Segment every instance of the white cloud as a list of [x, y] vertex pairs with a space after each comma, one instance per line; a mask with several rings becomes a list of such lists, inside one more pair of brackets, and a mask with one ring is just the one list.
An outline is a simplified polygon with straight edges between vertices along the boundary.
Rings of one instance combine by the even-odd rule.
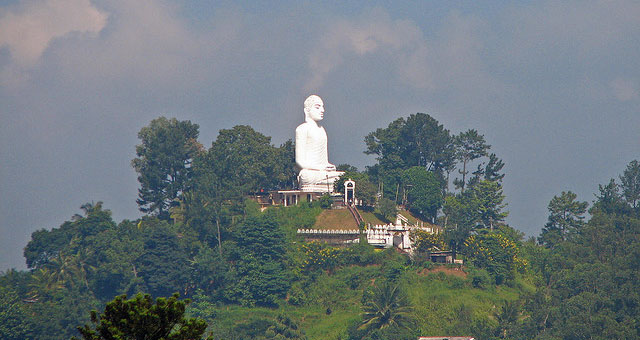
[[351, 56], [363, 56], [378, 53], [397, 56], [395, 63], [389, 67], [395, 67], [398, 73], [406, 77], [417, 86], [423, 88], [432, 86], [432, 80], [425, 62], [428, 56], [428, 46], [419, 27], [413, 21], [403, 20], [393, 20], [384, 10], [377, 8], [351, 20], [343, 19], [334, 22], [322, 36], [319, 42], [308, 57], [309, 67], [312, 75], [304, 88], [309, 91], [314, 91], [324, 84], [325, 79], [331, 72], [344, 63], [345, 59]]
[[193, 27], [180, 13], [181, 9], [178, 5], [161, 0], [130, 1], [124, 0], [110, 0], [104, 3], [110, 13], [109, 26], [98, 40], [70, 42], [51, 51], [52, 61], [56, 63], [61, 72], [73, 75], [74, 82], [107, 83], [134, 85], [141, 92], [148, 89], [156, 91], [164, 86], [176, 87], [191, 86], [207, 79], [218, 70], [219, 60], [227, 52], [225, 48], [232, 44], [241, 44], [237, 39], [238, 31], [242, 29], [243, 16], [230, 11], [222, 11], [216, 12], [210, 24], [203, 27]]
[[0, 10], [0, 47], [8, 47], [13, 63], [22, 68], [33, 67], [53, 40], [74, 32], [97, 34], [105, 27], [108, 15], [100, 11], [91, 4], [89, 0], [42, 0], [38, 1], [30, 1], [17, 7]]
[[634, 80], [618, 77], [611, 81], [610, 86], [613, 94], [618, 100], [623, 101], [628, 101], [640, 98], [640, 92], [638, 87], [638, 83]]
[[[420, 91], [432, 91], [446, 89], [453, 89], [463, 92], [472, 97], [482, 97], [503, 87], [487, 70], [482, 54], [485, 47], [485, 36], [488, 31], [488, 25], [479, 18], [453, 11], [443, 19], [437, 30], [426, 32], [413, 20], [394, 19], [383, 9], [377, 8], [352, 18], [345, 18], [329, 23], [330, 27], [323, 32], [308, 57], [308, 65], [311, 75], [305, 86], [305, 90], [313, 92], [318, 90], [332, 73], [340, 68], [357, 67], [357, 63], [366, 58], [376, 58], [395, 79], [384, 79], [387, 83], [392, 80], [403, 86]], [[481, 93], [476, 96], [472, 92]]]

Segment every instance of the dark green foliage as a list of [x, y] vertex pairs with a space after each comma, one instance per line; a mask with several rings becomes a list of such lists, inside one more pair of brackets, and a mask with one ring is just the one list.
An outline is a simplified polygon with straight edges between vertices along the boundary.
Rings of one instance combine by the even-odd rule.
[[290, 276], [281, 263], [273, 263], [273, 262], [262, 264], [255, 258], [250, 256], [242, 256], [232, 270], [225, 294], [229, 300], [240, 303], [247, 306], [261, 305], [266, 306], [273, 306], [277, 305], [277, 300], [285, 295], [289, 287], [289, 282]]
[[[404, 261], [400, 261], [399, 262], [397, 258], [395, 261], [385, 261], [382, 267], [383, 275], [385, 279], [389, 282], [397, 283], [404, 273], [405, 269]], [[405, 259], [400, 259], [403, 260]]]
[[36, 268], [44, 265], [57, 256], [61, 249], [63, 249], [69, 242], [73, 235], [70, 230], [72, 227], [72, 222], [66, 222], [58, 228], [55, 228], [50, 231], [43, 229], [33, 232], [31, 236], [31, 239], [24, 249], [24, 255], [26, 262], [28, 268]]
[[508, 214], [509, 213], [503, 210], [506, 206], [502, 189], [500, 185], [496, 182], [482, 180], [471, 189], [471, 208], [475, 210], [479, 222], [484, 226], [492, 229], [500, 222], [504, 221]]
[[377, 330], [384, 330], [388, 328], [392, 330], [403, 329], [411, 329], [414, 325], [414, 321], [411, 316], [412, 309], [407, 296], [403, 289], [398, 284], [386, 283], [378, 287], [374, 287], [370, 290], [365, 292], [363, 307], [362, 321], [358, 329], [370, 333]]
[[447, 130], [428, 114], [418, 113], [409, 116], [406, 120], [402, 117], [394, 121], [386, 128], [380, 128], [364, 137], [367, 147], [366, 154], [375, 154], [379, 163], [384, 170], [406, 169], [412, 166], [420, 166], [438, 172], [450, 167], [454, 159], [452, 140]]
[[552, 247], [561, 242], [566, 240], [571, 235], [577, 233], [582, 226], [587, 208], [587, 202], [576, 201], [577, 195], [570, 191], [564, 192], [559, 196], [554, 196], [548, 206], [549, 214], [548, 221], [542, 231], [539, 241], [548, 247]]
[[215, 298], [221, 298], [222, 292], [227, 276], [230, 269], [230, 265], [215, 249], [203, 246], [194, 257], [190, 262], [190, 273], [191, 278], [190, 282], [202, 291], [202, 293]]
[[444, 215], [445, 240], [451, 250], [456, 252], [461, 250], [465, 241], [477, 227], [478, 215], [476, 210], [473, 205], [469, 195], [450, 195], [445, 198], [442, 210]]
[[499, 183], [485, 180], [482, 180], [465, 192], [454, 195], [450, 195], [445, 198], [442, 210], [444, 214], [445, 239], [451, 250], [456, 251], [461, 251], [463, 243], [467, 238], [479, 229], [488, 228], [492, 230], [501, 225], [501, 223], [508, 214], [508, 212], [503, 210], [506, 206], [502, 189]]
[[623, 173], [623, 175], [619, 176], [621, 182], [622, 194], [626, 201], [637, 213], [638, 203], [640, 200], [640, 164], [636, 159], [628, 164], [626, 168]]
[[493, 152], [489, 156], [489, 160], [482, 172], [483, 178], [488, 181], [501, 182], [505, 175], [504, 173], [500, 173], [504, 166], [504, 162], [497, 157]]
[[236, 248], [230, 259], [236, 264], [232, 269], [228, 278], [228, 284], [225, 294], [227, 298], [245, 305], [275, 305], [278, 298], [283, 298], [289, 288], [290, 274], [284, 263], [286, 255], [285, 235], [278, 225], [274, 213], [260, 216], [250, 217], [241, 224], [235, 233]]
[[218, 246], [221, 253], [221, 242], [231, 237], [230, 227], [236, 215], [244, 209], [243, 196], [272, 189], [291, 188], [296, 177], [294, 166], [294, 151], [292, 142], [288, 141], [278, 148], [271, 145], [271, 139], [247, 126], [236, 126], [231, 129], [223, 129], [208, 151], [199, 153], [195, 158], [193, 164], [193, 178], [190, 183], [190, 191], [184, 195], [180, 202], [182, 222], [199, 233], [199, 238], [211, 246]]
[[0, 286], [0, 339], [9, 340], [19, 340], [30, 339], [31, 337], [30, 325], [28, 323], [28, 315], [16, 291], [7, 287]]
[[89, 321], [87, 311], [98, 307], [98, 301], [94, 298], [90, 292], [84, 291], [77, 289], [61, 289], [45, 297], [38, 298], [37, 301], [23, 305], [25, 310], [29, 315], [29, 319], [22, 321], [27, 323], [33, 339], [44, 340], [50, 340], [67, 339], [77, 334], [77, 327], [78, 325]]
[[300, 329], [298, 324], [290, 318], [284, 315], [278, 315], [275, 321], [274, 325], [271, 326], [266, 330], [264, 338], [260, 339], [276, 339], [280, 340], [289, 339], [298, 339], [302, 340], [306, 339], [304, 332]]
[[493, 281], [494, 281], [491, 277], [489, 273], [484, 269], [475, 269], [470, 270], [469, 277], [474, 288], [479, 288], [483, 289], [487, 288], [492, 285]]
[[277, 222], [275, 214], [268, 212], [266, 214], [249, 218], [237, 229], [235, 236], [238, 250], [252, 255], [262, 262], [277, 262], [282, 260], [286, 251], [284, 239], [284, 234]]
[[[49, 231], [36, 231], [24, 251], [31, 272], [10, 271], [0, 275], [0, 339], [64, 339], [76, 334], [76, 325], [89, 322], [86, 311], [97, 308], [117, 295], [144, 292], [165, 295], [178, 291], [197, 300], [190, 308], [191, 315], [206, 318], [211, 329], [219, 339], [269, 339], [304, 338], [304, 332], [312, 339], [414, 339], [419, 335], [447, 334], [472, 335], [479, 339], [634, 339], [639, 337], [640, 301], [640, 221], [638, 217], [638, 161], [631, 162], [621, 176], [600, 187], [586, 223], [586, 203], [577, 201], [575, 195], [566, 191], [551, 201], [549, 220], [540, 238], [541, 246], [533, 239], [523, 242], [521, 233], [503, 224], [506, 215], [501, 183], [504, 163], [493, 154], [485, 157], [488, 146], [474, 129], [464, 133], [467, 143], [458, 143], [460, 167], [466, 182], [459, 194], [447, 193], [444, 177], [454, 170], [453, 144], [448, 132], [428, 115], [416, 114], [367, 135], [367, 152], [378, 156], [379, 163], [360, 174], [353, 166], [340, 165], [356, 183], [356, 196], [369, 204], [403, 204], [427, 217], [436, 217], [440, 205], [444, 216], [437, 219], [445, 228], [444, 238], [450, 249], [462, 253], [466, 266], [440, 266], [417, 252], [411, 260], [392, 249], [376, 250], [365, 241], [342, 248], [321, 243], [305, 243], [295, 229], [312, 227], [328, 197], [313, 204], [268, 209], [262, 214], [257, 203], [244, 198], [259, 191], [293, 186], [293, 143], [288, 141], [276, 149], [268, 138], [245, 125], [222, 131], [209, 150], [203, 150], [192, 137], [186, 146], [191, 152], [173, 186], [160, 187], [173, 176], [167, 175], [147, 184], [158, 185], [153, 195], [168, 194], [154, 209], [150, 203], [141, 207], [158, 216], [116, 224], [100, 202], [81, 206], [84, 213]], [[147, 127], [152, 146], [144, 156], [181, 158], [176, 153], [152, 154], [163, 147], [160, 127]], [[140, 295], [130, 302], [144, 314], [149, 315], [153, 301]], [[392, 304], [383, 290], [404, 286], [408, 295]], [[181, 336], [185, 339], [200, 338], [207, 324], [197, 320], [197, 332]], [[103, 319], [94, 314], [94, 329], [84, 327], [86, 332], [98, 332]], [[438, 239], [420, 245], [428, 250], [443, 242]], [[158, 327], [162, 318], [151, 317], [155, 320], [144, 325]], [[145, 319], [132, 314], [134, 324]], [[365, 322], [358, 316], [361, 306], [364, 311]], [[184, 328], [174, 327], [175, 337]], [[478, 168], [468, 177], [470, 166]], [[120, 297], [120, 308], [128, 303]]]
[[262, 189], [276, 189], [279, 183], [286, 183], [291, 181], [293, 165], [293, 148], [291, 142], [285, 143], [280, 151], [271, 144], [271, 138], [264, 135], [245, 125], [240, 125], [232, 128], [221, 130], [208, 152], [208, 165], [220, 179], [243, 194], [256, 192]]
[[50, 231], [44, 230], [37, 231], [32, 234], [32, 238], [25, 248], [24, 254], [28, 268], [39, 268], [45, 266], [51, 261], [59, 256], [62, 251], [68, 254], [75, 253], [78, 249], [92, 245], [96, 236], [103, 231], [115, 228], [115, 224], [111, 217], [111, 211], [102, 209], [102, 201], [95, 204], [91, 203], [87, 203], [81, 206], [85, 214], [84, 216], [76, 214], [71, 221], [64, 222], [59, 228], [54, 228]]
[[333, 203], [333, 200], [329, 194], [324, 194], [326, 195], [323, 195], [316, 201], [318, 206], [322, 208], [323, 209], [330, 209]]
[[626, 214], [629, 212], [630, 208], [620, 193], [620, 187], [612, 177], [607, 185], [599, 185], [599, 194], [596, 194], [596, 201], [589, 211], [592, 214], [598, 211], [608, 214]]
[[409, 205], [409, 209], [413, 212], [425, 217], [435, 219], [437, 212], [443, 204], [443, 200], [441, 188], [443, 187], [443, 183], [435, 173], [427, 171], [422, 167], [413, 167], [404, 171], [403, 175], [405, 187], [409, 187], [407, 194], [407, 201]]
[[151, 121], [149, 126], [142, 128], [138, 134], [141, 144], [136, 146], [136, 158], [132, 160], [132, 165], [138, 174], [138, 180], [141, 186], [139, 190], [137, 202], [142, 212], [155, 214], [162, 219], [169, 219], [168, 210], [173, 200], [179, 197], [186, 188], [187, 182], [191, 175], [191, 161], [201, 146], [197, 141], [199, 126], [188, 121], [179, 121], [174, 118], [169, 119], [161, 117]]
[[458, 161], [462, 163], [463, 167], [459, 172], [462, 176], [462, 179], [458, 181], [454, 181], [454, 184], [458, 187], [460, 187], [462, 192], [464, 192], [466, 181], [466, 176], [468, 173], [467, 167], [468, 163], [476, 159], [486, 155], [491, 146], [485, 143], [484, 136], [480, 134], [474, 129], [470, 129], [455, 136], [453, 142], [455, 149], [455, 156]]
[[494, 317], [498, 323], [497, 336], [504, 339], [508, 339], [512, 334], [520, 316], [521, 306], [520, 307], [520, 301], [505, 301], [504, 305], [500, 308], [498, 312], [494, 313]]
[[185, 308], [189, 300], [179, 301], [177, 293], [168, 298], [159, 298], [154, 302], [149, 294], [138, 294], [132, 299], [126, 301], [126, 294], [117, 297], [106, 305], [104, 312], [99, 314], [95, 311], [91, 311], [91, 321], [95, 326], [86, 325], [78, 328], [84, 340], [135, 339], [162, 340], [188, 340], [201, 339], [207, 327], [206, 322], [200, 319], [184, 317]]
[[305, 304], [307, 299], [306, 295], [300, 284], [296, 284], [292, 285], [288, 293], [288, 298], [287, 302], [291, 305], [296, 306], [301, 306]]
[[295, 148], [292, 140], [290, 139], [283, 143], [280, 147], [276, 149], [276, 170], [274, 171], [275, 179], [271, 184], [271, 188], [278, 189], [292, 189], [295, 187], [295, 183], [297, 179], [297, 173], [295, 165]]
[[[133, 223], [127, 221], [118, 226], [112, 220], [110, 210], [102, 210], [102, 203], [86, 204], [82, 206], [86, 216], [75, 215], [72, 221], [65, 222], [60, 228], [34, 233], [34, 239], [26, 246], [25, 253], [28, 259], [40, 258], [28, 262], [38, 269], [34, 273], [30, 291], [31, 296], [46, 297], [57, 289], [78, 287], [96, 292], [97, 297], [108, 300], [116, 294], [127, 290], [134, 277], [135, 268], [133, 263], [142, 250], [141, 244], [138, 240], [137, 229]], [[41, 242], [50, 240], [49, 244]]]
[[256, 318], [247, 322], [243, 322], [235, 326], [229, 334], [223, 334], [218, 338], [223, 339], [264, 339], [264, 336], [268, 329], [274, 325], [273, 320], [264, 318]]
[[144, 282], [143, 291], [150, 293], [157, 296], [167, 296], [175, 292], [186, 292], [189, 275], [189, 264], [187, 255], [181, 248], [175, 231], [164, 221], [150, 219], [143, 223], [144, 232], [143, 239], [143, 253], [134, 261], [137, 271], [137, 276], [141, 278]]
[[341, 256], [343, 260], [345, 265], [353, 264], [360, 265], [377, 264], [381, 262], [383, 254], [379, 253], [376, 253], [374, 247], [365, 242], [364, 242], [353, 245], [346, 249], [345, 254]]
[[[640, 221], [635, 216], [631, 201], [626, 201], [618, 192], [618, 185], [612, 179], [607, 186], [600, 186], [600, 193], [591, 210], [592, 218], [586, 223], [582, 224], [572, 211], [566, 215], [572, 219], [560, 221], [573, 231], [558, 239], [551, 249], [536, 253], [531, 266], [540, 273], [542, 283], [534, 294], [527, 298], [524, 307], [525, 314], [529, 315], [516, 330], [525, 338], [592, 339], [631, 339], [640, 336], [637, 321], [640, 314], [639, 276], [640, 264], [638, 260], [640, 253]], [[581, 203], [576, 210], [583, 214], [587, 204]], [[568, 203], [575, 203], [575, 199], [568, 199]], [[576, 197], [563, 194], [567, 198]]]
[[119, 224], [117, 228], [105, 231], [97, 236], [94, 242], [94, 246], [89, 248], [92, 255], [89, 262], [92, 267], [89, 273], [90, 288], [100, 300], [105, 302], [110, 300], [116, 295], [125, 293], [129, 294], [135, 293], [142, 281], [137, 275], [138, 270], [136, 261], [144, 252], [143, 231], [135, 223], [125, 220]]
[[397, 213], [398, 210], [396, 204], [391, 200], [387, 198], [383, 197], [378, 202], [377, 207], [380, 213], [385, 220], [389, 221], [395, 217]]

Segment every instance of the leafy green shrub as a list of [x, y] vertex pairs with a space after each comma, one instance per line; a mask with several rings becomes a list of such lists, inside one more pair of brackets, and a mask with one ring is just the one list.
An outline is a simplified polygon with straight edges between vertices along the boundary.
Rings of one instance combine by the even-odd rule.
[[[78, 329], [84, 340], [113, 339], [201, 339], [208, 325], [204, 320], [196, 318], [186, 318], [184, 315], [186, 307], [190, 300], [179, 300], [179, 293], [174, 293], [170, 298], [159, 298], [154, 301], [149, 294], [138, 294], [130, 300], [126, 300], [126, 295], [118, 296], [106, 305], [104, 312], [99, 314], [96, 310], [91, 311], [91, 322], [93, 326], [86, 324]], [[79, 340], [74, 337], [72, 339]]]
[[333, 201], [333, 200], [329, 194], [324, 194], [326, 195], [321, 196], [318, 200], [314, 201], [312, 206], [317, 207], [319, 207], [323, 209], [330, 209], [332, 205]]
[[474, 268], [471, 272], [469, 276], [469, 280], [470, 280], [473, 287], [476, 288], [484, 289], [489, 287], [493, 281], [490, 275], [486, 270]]
[[292, 286], [289, 291], [288, 296], [288, 301], [287, 301], [290, 305], [297, 306], [301, 306], [305, 304], [307, 299], [306, 295], [301, 287], [299, 283], [293, 285]]
[[336, 275], [338, 278], [340, 280], [347, 283], [350, 289], [354, 290], [358, 289], [380, 275], [380, 269], [377, 267], [370, 267], [353, 266], [349, 267], [346, 267], [337, 272]]
[[402, 275], [405, 269], [405, 267], [398, 261], [391, 261], [383, 263], [382, 269], [384, 276], [386, 280], [392, 282], [396, 282]]
[[431, 261], [430, 254], [427, 252], [415, 252], [410, 256], [409, 260], [411, 265], [417, 268], [427, 269], [431, 269], [434, 267], [434, 263]]
[[305, 332], [300, 328], [299, 324], [287, 316], [285, 315], [278, 315], [274, 321], [274, 325], [270, 326], [265, 333], [265, 339], [306, 339]]
[[368, 244], [364, 243], [360, 243], [354, 245], [347, 248], [346, 249], [343, 255], [343, 264], [350, 265], [350, 264], [361, 265], [366, 265], [379, 263], [381, 259], [381, 255], [378, 253], [376, 253], [374, 247]]

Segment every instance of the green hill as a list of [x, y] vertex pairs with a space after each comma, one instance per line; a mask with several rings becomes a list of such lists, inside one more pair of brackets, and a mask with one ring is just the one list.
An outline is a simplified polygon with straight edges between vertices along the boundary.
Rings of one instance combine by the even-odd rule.
[[309, 339], [327, 340], [336, 339], [346, 339], [348, 328], [357, 325], [361, 319], [361, 309], [363, 293], [373, 284], [387, 280], [394, 269], [398, 271], [397, 282], [405, 286], [414, 311], [413, 316], [416, 321], [415, 335], [473, 335], [477, 337], [479, 332], [486, 332], [497, 325], [496, 316], [507, 301], [515, 301], [524, 294], [533, 292], [534, 288], [530, 285], [519, 283], [512, 287], [504, 286], [493, 286], [485, 289], [472, 287], [472, 280], [438, 271], [423, 274], [419, 267], [408, 265], [402, 259], [388, 252], [386, 264], [362, 267], [354, 266], [340, 268], [332, 273], [322, 272], [312, 281], [300, 286], [298, 293], [303, 296], [299, 305], [293, 305], [291, 294], [279, 303], [279, 308], [245, 307], [236, 305], [213, 307], [205, 313], [194, 311], [200, 304], [196, 301], [190, 310], [192, 314], [205, 317], [209, 322], [211, 331], [222, 338], [227, 334], [237, 334], [252, 329], [259, 335], [261, 325], [266, 325], [277, 316], [283, 314], [295, 320], [304, 331]]

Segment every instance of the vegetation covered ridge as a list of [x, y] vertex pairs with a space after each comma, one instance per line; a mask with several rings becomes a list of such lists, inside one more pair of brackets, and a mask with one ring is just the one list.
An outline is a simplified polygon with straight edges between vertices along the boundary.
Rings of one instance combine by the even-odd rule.
[[[24, 250], [28, 271], [9, 270], [0, 275], [0, 339], [136, 338], [136, 334], [147, 334], [149, 339], [413, 339], [421, 335], [473, 336], [478, 339], [631, 339], [640, 337], [640, 206], [640, 163], [632, 160], [617, 178], [599, 186], [593, 203], [580, 201], [575, 193], [565, 190], [550, 199], [548, 220], [538, 238], [529, 238], [503, 221], [508, 213], [502, 186], [504, 162], [495, 155], [481, 133], [473, 129], [453, 134], [428, 114], [420, 113], [397, 119], [365, 136], [366, 153], [376, 155], [376, 163], [362, 171], [346, 164], [337, 167], [356, 183], [364, 214], [384, 222], [392, 221], [399, 208], [440, 227], [441, 233], [414, 232], [412, 256], [389, 249], [378, 250], [363, 242], [339, 248], [320, 242], [307, 242], [296, 234], [297, 229], [314, 227], [331, 206], [329, 198], [288, 207], [272, 206], [264, 210], [248, 195], [295, 187], [294, 152], [292, 140], [275, 147], [270, 138], [245, 125], [222, 130], [208, 149], [198, 139], [198, 124], [161, 117], [140, 130], [136, 156], [132, 163], [140, 183], [137, 202], [145, 217], [117, 222], [100, 201], [82, 204], [81, 212], [57, 227], [35, 231]], [[430, 252], [448, 249], [465, 264], [432, 264]]]

